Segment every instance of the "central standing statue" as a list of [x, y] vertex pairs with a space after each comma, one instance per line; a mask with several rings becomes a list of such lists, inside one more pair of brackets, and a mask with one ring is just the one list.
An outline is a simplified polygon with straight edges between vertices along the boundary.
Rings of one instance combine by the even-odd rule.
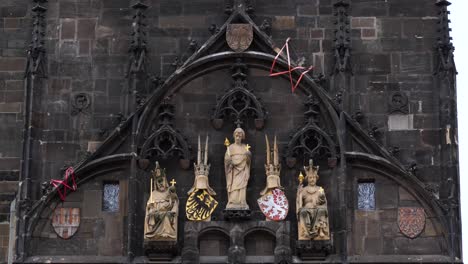
[[224, 159], [228, 196], [228, 201], [226, 209], [233, 209], [248, 210], [249, 207], [246, 201], [246, 191], [250, 175], [251, 157], [250, 146], [242, 143], [245, 138], [245, 133], [242, 128], [238, 128], [233, 132], [234, 144], [229, 144], [229, 142], [226, 138], [226, 144], [227, 148]]

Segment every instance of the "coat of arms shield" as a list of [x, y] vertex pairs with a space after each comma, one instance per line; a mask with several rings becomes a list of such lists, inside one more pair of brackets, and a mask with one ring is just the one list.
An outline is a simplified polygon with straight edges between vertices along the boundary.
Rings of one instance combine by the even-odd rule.
[[196, 221], [202, 221], [208, 219], [216, 208], [218, 203], [206, 190], [202, 189], [198, 189], [197, 191], [191, 193], [187, 200], [186, 209], [186, 215], [189, 220]]
[[286, 196], [282, 190], [277, 188], [271, 191], [257, 200], [259, 206], [263, 214], [270, 220], [276, 221], [280, 221], [285, 219], [288, 213], [289, 208], [289, 204]]
[[80, 208], [58, 208], [54, 210], [52, 221], [52, 225], [54, 229], [58, 236], [64, 239], [68, 239], [74, 235], [78, 229], [80, 222]]
[[227, 43], [231, 49], [237, 52], [242, 52], [249, 48], [253, 40], [253, 29], [252, 25], [248, 24], [228, 24], [226, 32], [226, 39]]
[[424, 230], [426, 217], [425, 216], [425, 212], [423, 208], [411, 207], [400, 207], [398, 215], [398, 223], [400, 231], [406, 236], [410, 238], [415, 238], [420, 235], [423, 230]]

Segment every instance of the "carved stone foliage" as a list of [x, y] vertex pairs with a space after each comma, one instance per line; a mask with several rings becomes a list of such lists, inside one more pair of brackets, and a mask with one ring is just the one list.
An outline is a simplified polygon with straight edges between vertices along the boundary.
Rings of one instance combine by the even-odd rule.
[[395, 113], [408, 114], [408, 97], [403, 93], [399, 91], [398, 91], [391, 93], [388, 100], [389, 112], [390, 114]]
[[167, 159], [173, 157], [179, 157], [181, 166], [185, 169], [188, 169], [190, 165], [191, 149], [185, 137], [177, 130], [173, 126], [174, 110], [174, 106], [164, 101], [159, 108], [158, 121], [158, 126], [154, 129], [152, 134], [148, 137], [142, 147], [140, 156], [146, 159], [154, 160], [159, 159]]
[[88, 113], [87, 110], [89, 109], [91, 102], [91, 100], [89, 94], [85, 93], [79, 93], [74, 95], [71, 104], [72, 106], [71, 115], [77, 115], [80, 113], [86, 114]]
[[292, 136], [287, 146], [285, 155], [288, 166], [291, 168], [295, 166], [298, 157], [302, 157], [306, 160], [312, 159], [315, 160], [320, 160], [324, 158], [328, 158], [329, 166], [334, 167], [336, 164], [336, 159], [337, 155], [336, 150], [336, 145], [329, 135], [318, 126], [318, 116], [320, 112], [319, 102], [314, 96], [309, 96], [308, 100], [305, 103], [306, 108], [305, 117], [306, 118], [305, 125], [297, 130]]
[[264, 125], [266, 114], [263, 106], [259, 99], [253, 94], [252, 90], [248, 89], [247, 76], [248, 67], [242, 61], [239, 57], [232, 67], [232, 77], [233, 81], [232, 88], [228, 89], [222, 97], [218, 99], [212, 118], [212, 123], [215, 128], [219, 129], [223, 126], [224, 120], [231, 120], [239, 126], [243, 121], [250, 119], [254, 119], [256, 129], [262, 129]]
[[334, 75], [340, 72], [348, 72], [352, 73], [350, 58], [350, 28], [348, 16], [348, 12], [349, 4], [342, 0], [334, 4], [335, 10], [334, 16], [336, 17], [335, 25], [334, 52], [334, 56], [335, 62], [333, 72]]

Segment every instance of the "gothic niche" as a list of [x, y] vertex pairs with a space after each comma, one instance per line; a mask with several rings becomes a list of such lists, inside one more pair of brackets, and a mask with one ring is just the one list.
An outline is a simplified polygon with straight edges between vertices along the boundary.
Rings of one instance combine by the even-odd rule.
[[212, 124], [215, 129], [221, 129], [225, 120], [229, 120], [236, 123], [239, 127], [243, 119], [253, 119], [255, 123], [255, 127], [259, 130], [263, 128], [266, 116], [264, 108], [259, 99], [253, 94], [252, 90], [248, 89], [247, 76], [248, 67], [245, 65], [239, 57], [231, 68], [233, 81], [232, 88], [228, 89], [222, 97], [218, 99], [212, 118]]
[[328, 163], [330, 167], [335, 167], [337, 160], [336, 146], [331, 137], [318, 126], [318, 116], [320, 111], [319, 102], [316, 98], [310, 95], [305, 103], [306, 111], [304, 114], [306, 120], [305, 125], [297, 130], [292, 136], [287, 146], [285, 156], [288, 167], [292, 168], [296, 165], [297, 157], [303, 157], [305, 161], [311, 159], [316, 160], [320, 160], [324, 158], [328, 158]]
[[172, 157], [178, 157], [182, 168], [187, 169], [190, 167], [191, 148], [186, 139], [180, 132], [173, 127], [174, 111], [175, 107], [167, 102], [163, 102], [159, 108], [158, 119], [158, 127], [154, 128], [153, 132], [146, 140], [142, 147], [140, 156], [147, 160], [166, 160]]

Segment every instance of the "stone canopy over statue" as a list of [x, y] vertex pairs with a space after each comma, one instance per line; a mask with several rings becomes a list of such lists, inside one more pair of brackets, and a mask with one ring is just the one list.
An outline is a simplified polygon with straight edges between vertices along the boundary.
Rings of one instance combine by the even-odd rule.
[[303, 187], [302, 182], [304, 178], [301, 173], [299, 177], [299, 185], [297, 193], [296, 207], [298, 220], [298, 240], [330, 240], [328, 213], [326, 196], [322, 187], [315, 185], [319, 177], [318, 174], [319, 166], [313, 166], [312, 160], [309, 161], [309, 166], [304, 167], [306, 174], [305, 180], [307, 181], [307, 186]]
[[225, 171], [228, 196], [228, 202], [225, 210], [248, 210], [249, 206], [246, 201], [246, 191], [250, 175], [251, 157], [250, 146], [241, 142], [245, 139], [245, 133], [243, 129], [239, 127], [233, 132], [234, 142], [232, 145], [226, 138], [225, 144], [227, 148], [224, 159]]
[[144, 237], [145, 241], [177, 241], [177, 228], [178, 208], [179, 202], [174, 185], [176, 181], [172, 181], [172, 187], [168, 184], [165, 173], [165, 170], [161, 169], [158, 162], [156, 162], [155, 170], [153, 170], [150, 183], [151, 187], [150, 197], [147, 203], [144, 230]]

